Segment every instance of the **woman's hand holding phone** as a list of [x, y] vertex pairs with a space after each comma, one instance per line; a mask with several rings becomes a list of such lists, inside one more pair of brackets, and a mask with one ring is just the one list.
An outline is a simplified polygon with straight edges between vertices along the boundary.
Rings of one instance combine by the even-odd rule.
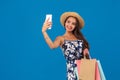
[[46, 18], [42, 28], [42, 32], [44, 32], [48, 29], [51, 29], [52, 23], [52, 16], [50, 15], [46, 15]]
[[[47, 14], [46, 16], [46, 20], [48, 20], [48, 22], [52, 22], [52, 14]], [[47, 29], [51, 29], [52, 27], [52, 25], [49, 25], [51, 26]]]

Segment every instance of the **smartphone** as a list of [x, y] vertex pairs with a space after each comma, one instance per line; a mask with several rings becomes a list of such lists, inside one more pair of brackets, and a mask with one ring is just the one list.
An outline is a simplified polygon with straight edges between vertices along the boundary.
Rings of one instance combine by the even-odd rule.
[[[49, 17], [49, 22], [52, 22], [52, 14], [46, 14], [46, 19], [47, 21]], [[51, 27], [47, 28], [50, 29], [51, 29]], [[51, 26], [52, 26], [52, 25], [51, 24]]]

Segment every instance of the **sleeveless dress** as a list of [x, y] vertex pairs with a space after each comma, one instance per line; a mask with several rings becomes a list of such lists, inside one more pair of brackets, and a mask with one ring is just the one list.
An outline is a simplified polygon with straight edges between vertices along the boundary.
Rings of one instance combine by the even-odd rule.
[[78, 60], [82, 58], [83, 57], [82, 53], [83, 49], [83, 40], [64, 40], [64, 42], [61, 47], [62, 50], [64, 54], [65, 60], [66, 58], [67, 72], [67, 80], [79, 80], [77, 78], [77, 74], [75, 73], [75, 69], [77, 66], [75, 62], [75, 60]]

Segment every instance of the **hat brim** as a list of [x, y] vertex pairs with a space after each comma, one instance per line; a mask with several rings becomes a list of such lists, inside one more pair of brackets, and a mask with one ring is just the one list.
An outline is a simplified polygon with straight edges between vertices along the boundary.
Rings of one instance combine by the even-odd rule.
[[77, 18], [79, 22], [80, 26], [80, 28], [83, 28], [84, 26], [84, 20], [83, 19], [78, 13], [74, 12], [66, 12], [62, 14], [60, 18], [60, 23], [61, 21], [62, 26], [64, 26], [64, 23], [67, 17], [72, 16]]

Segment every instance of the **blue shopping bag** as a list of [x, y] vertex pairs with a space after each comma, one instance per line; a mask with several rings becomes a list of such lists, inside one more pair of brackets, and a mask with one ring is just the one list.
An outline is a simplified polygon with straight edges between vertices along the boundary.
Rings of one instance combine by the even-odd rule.
[[97, 60], [99, 70], [100, 74], [101, 80], [106, 80], [105, 75], [102, 68], [100, 61], [101, 60]]
[[77, 80], [79, 80], [78, 71], [76, 66], [75, 71], [75, 72], [77, 76]]

